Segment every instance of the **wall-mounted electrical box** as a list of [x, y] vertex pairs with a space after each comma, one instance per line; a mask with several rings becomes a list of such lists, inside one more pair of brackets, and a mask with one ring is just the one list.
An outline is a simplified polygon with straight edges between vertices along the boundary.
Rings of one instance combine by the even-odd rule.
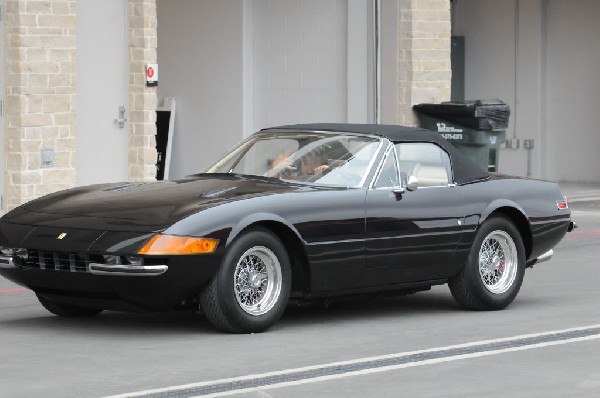
[[42, 148], [41, 151], [41, 163], [42, 167], [54, 167], [55, 153], [53, 148]]
[[525, 149], [534, 149], [534, 139], [527, 139], [523, 141], [523, 145]]

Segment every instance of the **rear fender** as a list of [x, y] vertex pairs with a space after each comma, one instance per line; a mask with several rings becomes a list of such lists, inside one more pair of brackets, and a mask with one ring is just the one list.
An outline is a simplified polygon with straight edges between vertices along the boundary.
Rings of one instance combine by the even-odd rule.
[[479, 224], [480, 225], [494, 214], [501, 214], [511, 219], [519, 231], [521, 235], [525, 249], [527, 259], [529, 260], [532, 252], [532, 232], [530, 222], [523, 209], [513, 201], [505, 199], [499, 199], [490, 203], [482, 215]]
[[487, 207], [482, 214], [480, 219], [479, 224], [480, 225], [486, 220], [495, 212], [499, 209], [505, 207], [516, 209], [526, 220], [527, 218], [524, 211], [519, 205], [512, 201], [507, 199], [497, 199], [490, 203]]

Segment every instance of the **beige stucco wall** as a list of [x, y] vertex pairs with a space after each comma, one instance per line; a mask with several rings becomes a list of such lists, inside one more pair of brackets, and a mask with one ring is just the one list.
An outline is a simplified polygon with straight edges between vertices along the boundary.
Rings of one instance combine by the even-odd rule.
[[[77, 96], [76, 0], [35, 1], [31, 0], [4, 0], [5, 12], [4, 34], [5, 122], [5, 210], [9, 210], [23, 203], [45, 194], [75, 186], [76, 178], [75, 157], [76, 144]], [[145, 64], [156, 62], [156, 0], [128, 0], [129, 20], [129, 93], [130, 112], [129, 117], [129, 177], [133, 180], [149, 180], [154, 178], [156, 157], [154, 136], [155, 130], [156, 88], [145, 88]], [[54, 166], [44, 168], [41, 163], [41, 149], [53, 149], [55, 153]]]

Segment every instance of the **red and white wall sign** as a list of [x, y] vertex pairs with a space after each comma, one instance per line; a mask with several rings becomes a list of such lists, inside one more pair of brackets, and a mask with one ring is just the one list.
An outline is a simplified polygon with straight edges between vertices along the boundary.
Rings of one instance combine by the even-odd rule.
[[148, 87], [158, 86], [158, 64], [147, 64], [146, 69], [146, 82]]

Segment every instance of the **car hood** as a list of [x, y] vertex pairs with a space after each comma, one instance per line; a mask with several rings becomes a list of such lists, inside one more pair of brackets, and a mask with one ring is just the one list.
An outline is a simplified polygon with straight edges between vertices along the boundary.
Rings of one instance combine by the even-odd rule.
[[[122, 183], [85, 186], [55, 193], [27, 203], [17, 210], [6, 215], [4, 221], [22, 224], [55, 224], [59, 221], [75, 226], [109, 230], [135, 230], [156, 231], [166, 228], [180, 219], [204, 209], [228, 202], [252, 197], [277, 194], [296, 190], [311, 189], [310, 187], [290, 184], [273, 179], [226, 174], [203, 174], [187, 177], [179, 180], [144, 183]], [[26, 213], [38, 213], [37, 222], [35, 215]]]

